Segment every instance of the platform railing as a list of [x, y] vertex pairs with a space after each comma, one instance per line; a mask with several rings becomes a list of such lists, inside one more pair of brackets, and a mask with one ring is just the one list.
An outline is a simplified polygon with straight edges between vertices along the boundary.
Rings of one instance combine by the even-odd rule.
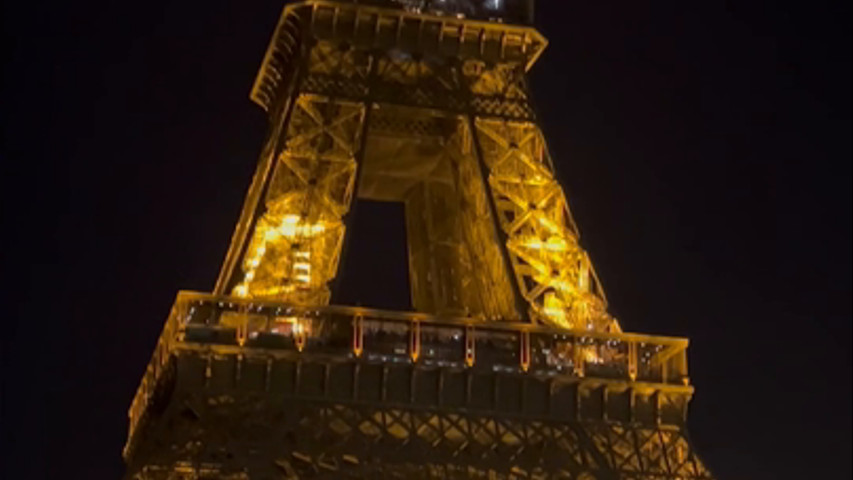
[[447, 318], [411, 312], [394, 312], [355, 307], [330, 306], [317, 308], [297, 307], [281, 303], [181, 291], [178, 295], [129, 411], [131, 437], [144, 413], [173, 352], [177, 349], [201, 348], [219, 352], [347, 357], [355, 361], [413, 364], [543, 376], [587, 378], [650, 384], [688, 385], [686, 357], [687, 339], [627, 333], [608, 333], [574, 330], [561, 330], [532, 324], [489, 321], [477, 318]]
[[387, 8], [399, 8], [412, 13], [442, 15], [448, 15], [458, 18], [469, 18], [493, 21], [526, 24], [532, 23], [533, 9], [532, 0], [507, 0], [500, 2], [485, 2], [473, 0], [348, 0], [352, 3]]

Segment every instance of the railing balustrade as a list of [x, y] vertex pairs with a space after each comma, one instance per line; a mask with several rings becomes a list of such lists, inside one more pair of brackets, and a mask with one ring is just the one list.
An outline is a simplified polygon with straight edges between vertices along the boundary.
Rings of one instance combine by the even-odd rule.
[[134, 431], [174, 350], [180, 348], [237, 349], [245, 353], [270, 354], [285, 352], [302, 355], [342, 356], [369, 362], [421, 364], [431, 366], [546, 376], [563, 376], [661, 384], [687, 385], [686, 339], [632, 334], [561, 330], [529, 324], [490, 321], [474, 318], [447, 318], [407, 312], [392, 312], [353, 307], [332, 306], [317, 308], [307, 308], [277, 303], [183, 291], [179, 293], [130, 409], [130, 432]]

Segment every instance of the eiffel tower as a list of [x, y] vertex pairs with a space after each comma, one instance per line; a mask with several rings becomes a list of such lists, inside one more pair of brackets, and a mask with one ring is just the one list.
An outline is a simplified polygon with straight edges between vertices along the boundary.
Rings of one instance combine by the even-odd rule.
[[[128, 479], [712, 479], [691, 445], [684, 423], [693, 389], [687, 376], [686, 339], [625, 333], [608, 313], [605, 294], [577, 232], [529, 97], [526, 74], [548, 43], [532, 26], [533, 0], [308, 0], [286, 4], [251, 92], [251, 99], [267, 112], [270, 127], [246, 200], [213, 293], [179, 292], [129, 411], [129, 435], [124, 451]], [[353, 197], [404, 204], [412, 311], [398, 312], [332, 304], [339, 261], [352, 219]]]

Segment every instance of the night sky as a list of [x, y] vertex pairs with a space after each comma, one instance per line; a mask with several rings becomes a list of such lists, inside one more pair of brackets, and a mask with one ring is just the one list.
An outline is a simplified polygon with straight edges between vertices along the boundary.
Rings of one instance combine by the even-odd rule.
[[[626, 330], [689, 337], [691, 378], [697, 390], [690, 411], [690, 433], [699, 452], [720, 479], [842, 479], [851, 477], [851, 67], [850, 2], [539, 0], [536, 24], [552, 43], [532, 72], [534, 100], [583, 239], [608, 293], [612, 311]], [[226, 249], [265, 134], [265, 115], [247, 96], [282, 4], [267, 0], [184, 2], [4, 2], [2, 133], [4, 297], [0, 338], [3, 478], [115, 479], [124, 471], [120, 455], [126, 433], [126, 411], [178, 289], [211, 290]], [[373, 306], [405, 305], [404, 247], [378, 237], [402, 240], [399, 209], [360, 203], [340, 298]]]

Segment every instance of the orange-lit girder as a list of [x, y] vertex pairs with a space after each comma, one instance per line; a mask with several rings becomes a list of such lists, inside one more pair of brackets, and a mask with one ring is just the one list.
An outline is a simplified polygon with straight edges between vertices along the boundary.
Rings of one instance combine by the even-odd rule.
[[355, 157], [362, 131], [365, 112], [364, 105], [345, 102], [335, 102], [309, 95], [300, 95], [297, 99], [287, 128], [284, 149], [278, 156], [264, 200], [264, 211], [257, 220], [241, 263], [242, 276], [231, 292], [237, 297], [272, 298], [304, 305], [324, 305], [329, 299], [328, 282], [335, 276], [341, 244], [345, 230], [342, 218], [348, 210], [352, 196], [356, 167]]
[[605, 297], [588, 256], [578, 243], [578, 232], [568, 208], [564, 192], [555, 178], [545, 143], [540, 130], [535, 124], [478, 118], [476, 122], [477, 139], [482, 147], [483, 156], [489, 171], [489, 184], [498, 212], [501, 227], [507, 236], [506, 244], [509, 250], [516, 279], [524, 297], [530, 304], [533, 316], [545, 323], [567, 328], [603, 331], [619, 330], [614, 320], [607, 315]]

